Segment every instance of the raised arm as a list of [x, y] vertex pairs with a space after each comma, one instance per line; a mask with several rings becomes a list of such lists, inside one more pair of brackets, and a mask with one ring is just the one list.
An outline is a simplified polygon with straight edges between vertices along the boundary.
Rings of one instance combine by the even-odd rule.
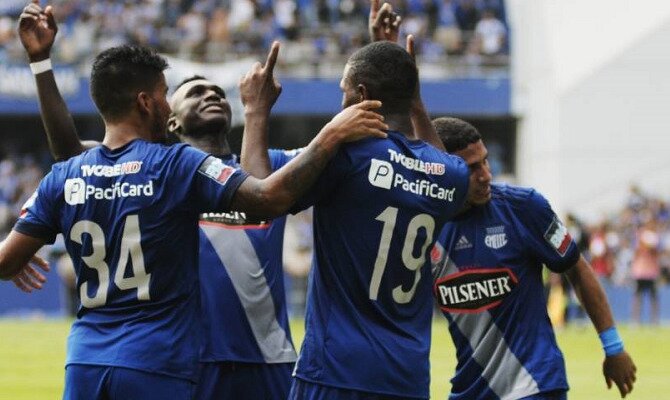
[[252, 68], [240, 81], [239, 86], [241, 99], [245, 109], [245, 126], [242, 140], [241, 159], [242, 168], [257, 178], [264, 178], [271, 174], [272, 169], [268, 153], [268, 129], [270, 112], [281, 92], [282, 88], [278, 81], [273, 77], [273, 72], [277, 59], [280, 46], [278, 42], [274, 42], [268, 55], [265, 65], [255, 63]]
[[273, 217], [285, 214], [290, 208], [313, 184], [337, 151], [342, 143], [357, 140], [368, 137], [378, 137], [383, 138], [387, 136], [384, 130], [389, 129], [382, 121], [382, 116], [371, 110], [381, 107], [381, 101], [363, 101], [342, 111], [331, 120], [299, 155], [283, 167], [266, 178], [261, 180], [250, 177], [243, 182], [234, 195], [230, 208], [234, 210], [244, 211], [256, 216]]
[[[400, 16], [395, 12], [390, 4], [386, 2], [380, 6], [380, 0], [371, 0], [368, 27], [371, 41], [390, 41], [396, 43], [399, 37], [399, 30], [402, 20]], [[416, 136], [420, 139], [445, 152], [444, 146], [439, 138], [431, 122], [429, 115], [424, 106], [420, 92], [420, 85], [417, 85], [416, 91], [412, 102], [411, 115], [411, 120]], [[414, 39], [413, 35], [408, 35], [406, 42], [406, 49], [411, 56], [415, 59], [415, 52]]]
[[581, 255], [577, 264], [570, 269], [566, 273], [577, 295], [590, 318], [596, 330], [600, 335], [607, 352], [607, 346], [621, 346], [621, 351], [614, 350], [610, 355], [606, 355], [603, 365], [603, 372], [608, 388], [611, 388], [613, 381], [619, 389], [622, 398], [632, 391], [636, 376], [636, 367], [629, 354], [623, 350], [622, 342], [617, 343], [607, 338], [603, 338], [611, 333], [617, 336], [611, 311], [606, 296], [591, 267]]
[[[422, 140], [443, 151], [447, 151], [444, 146], [438, 135], [422, 100], [420, 89], [420, 81], [417, 85], [415, 95], [412, 102], [411, 109], [411, 118], [413, 127], [417, 137]], [[406, 43], [406, 48], [409, 54], [415, 59], [415, 52], [414, 39], [413, 35], [408, 35]]]
[[43, 10], [39, 5], [39, 0], [34, 0], [24, 8], [20, 17], [18, 31], [20, 39], [27, 53], [35, 78], [37, 88], [41, 117], [47, 136], [50, 151], [56, 160], [64, 160], [80, 153], [88, 148], [96, 146], [97, 142], [90, 141], [82, 142], [78, 138], [73, 119], [58, 88], [50, 61], [50, 52], [58, 29], [55, 20], [52, 7], [48, 6]]

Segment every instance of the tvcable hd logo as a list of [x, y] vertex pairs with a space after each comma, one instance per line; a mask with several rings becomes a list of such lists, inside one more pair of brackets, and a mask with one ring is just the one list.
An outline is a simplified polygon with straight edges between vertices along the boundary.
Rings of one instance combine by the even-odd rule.
[[421, 172], [430, 175], [444, 175], [445, 171], [445, 166], [443, 163], [429, 162], [409, 157], [392, 149], [386, 149], [388, 150], [391, 161], [400, 164], [410, 170]]
[[82, 165], [80, 168], [84, 177], [94, 176], [101, 177], [113, 177], [130, 174], [137, 174], [141, 169], [143, 161], [130, 161], [119, 164], [111, 165]]
[[371, 163], [368, 176], [369, 182], [374, 186], [386, 189], [399, 188], [404, 191], [419, 195], [425, 196], [450, 202], [454, 201], [455, 188], [445, 188], [441, 187], [436, 183], [422, 179], [408, 180], [401, 174], [395, 172], [392, 164], [387, 161], [375, 159], [371, 159]]
[[64, 196], [67, 204], [74, 205], [83, 204], [91, 197], [97, 200], [113, 200], [119, 198], [139, 197], [144, 196], [148, 197], [153, 196], [154, 192], [153, 181], [143, 184], [133, 184], [126, 182], [117, 182], [108, 187], [98, 187], [88, 184], [81, 178], [74, 178], [65, 180], [64, 189]]

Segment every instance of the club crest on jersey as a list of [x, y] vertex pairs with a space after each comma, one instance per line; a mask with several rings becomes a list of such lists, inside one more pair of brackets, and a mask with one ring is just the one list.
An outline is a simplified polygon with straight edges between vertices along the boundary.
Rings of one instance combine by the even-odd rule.
[[478, 313], [497, 306], [514, 290], [518, 283], [518, 279], [509, 268], [492, 268], [490, 269], [475, 269], [465, 270], [439, 279], [435, 282], [433, 290], [439, 306], [442, 311], [453, 313]]
[[500, 226], [486, 228], [485, 245], [490, 248], [495, 249], [499, 249], [506, 245], [507, 241], [504, 224]]
[[209, 156], [202, 164], [199, 169], [199, 172], [223, 185], [225, 185], [229, 179], [235, 171], [235, 169], [231, 167], [226, 165], [219, 159], [215, 157]]
[[545, 240], [556, 250], [561, 257], [565, 256], [572, 240], [572, 239], [567, 229], [560, 220], [555, 216], [552, 222], [547, 230], [544, 235]]
[[457, 251], [472, 248], [473, 246], [471, 242], [469, 241], [465, 235], [461, 235], [461, 236], [456, 243], [454, 250]]

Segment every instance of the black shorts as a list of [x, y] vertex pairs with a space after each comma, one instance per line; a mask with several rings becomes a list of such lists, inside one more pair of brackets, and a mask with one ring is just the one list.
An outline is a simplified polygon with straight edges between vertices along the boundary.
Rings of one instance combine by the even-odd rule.
[[645, 279], [640, 279], [636, 281], [637, 285], [636, 290], [636, 294], [641, 294], [645, 292], [649, 292], [652, 297], [656, 297], [656, 287], [655, 280]]

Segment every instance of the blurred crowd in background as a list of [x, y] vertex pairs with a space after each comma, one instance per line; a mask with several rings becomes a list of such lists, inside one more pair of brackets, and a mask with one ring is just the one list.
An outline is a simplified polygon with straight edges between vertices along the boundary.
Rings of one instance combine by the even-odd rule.
[[[68, 0], [52, 0], [59, 29], [53, 56], [57, 62], [83, 65], [102, 49], [126, 43], [148, 45], [175, 57], [204, 62], [225, 62], [249, 55], [257, 57], [265, 52], [274, 39], [279, 38], [284, 44], [280, 66], [287, 72], [305, 71], [306, 75], [319, 76], [319, 68], [330, 63], [338, 64], [339, 72], [345, 57], [368, 40], [367, 23], [370, 0]], [[508, 31], [503, 0], [387, 0], [402, 17], [401, 38], [411, 33], [415, 36], [421, 61], [457, 69], [461, 66], [505, 66], [508, 61]], [[17, 17], [27, 0], [3, 0], [0, 10], [0, 62], [24, 62], [24, 54], [16, 34]]]

